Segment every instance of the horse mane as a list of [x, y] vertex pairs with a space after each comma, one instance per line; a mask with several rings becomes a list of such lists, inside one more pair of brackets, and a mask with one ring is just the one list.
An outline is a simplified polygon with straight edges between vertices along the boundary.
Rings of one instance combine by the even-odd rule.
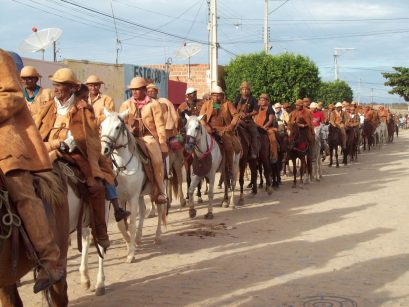
[[66, 204], [67, 187], [67, 183], [65, 175], [62, 170], [57, 163], [54, 163], [52, 171], [34, 173], [34, 176], [39, 179], [38, 192], [37, 190], [38, 196], [52, 206], [50, 207], [58, 206], [62, 206]]

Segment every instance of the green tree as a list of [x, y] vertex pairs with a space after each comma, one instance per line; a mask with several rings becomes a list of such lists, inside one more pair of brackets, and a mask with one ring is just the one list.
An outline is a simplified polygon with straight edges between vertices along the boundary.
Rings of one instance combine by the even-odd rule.
[[409, 68], [403, 67], [394, 67], [392, 68], [396, 71], [392, 73], [382, 73], [383, 77], [387, 79], [388, 80], [384, 83], [385, 85], [386, 86], [390, 86], [394, 88], [388, 93], [393, 94], [397, 94], [404, 98], [406, 100], [404, 101], [409, 101]]
[[239, 94], [239, 89], [241, 82], [245, 80], [250, 82], [253, 95], [257, 97], [262, 93], [267, 93], [273, 101], [287, 102], [294, 103], [296, 99], [306, 97], [315, 98], [319, 88], [320, 82], [318, 67], [307, 57], [290, 53], [285, 53], [278, 55], [271, 55], [263, 52], [253, 54], [241, 55], [231, 60], [229, 64], [225, 67], [225, 79], [227, 96], [232, 99]]
[[344, 81], [337, 80], [332, 82], [321, 82], [317, 97], [317, 101], [322, 101], [326, 106], [331, 103], [334, 103], [344, 101], [352, 101], [353, 97], [353, 92], [351, 88], [348, 83]]

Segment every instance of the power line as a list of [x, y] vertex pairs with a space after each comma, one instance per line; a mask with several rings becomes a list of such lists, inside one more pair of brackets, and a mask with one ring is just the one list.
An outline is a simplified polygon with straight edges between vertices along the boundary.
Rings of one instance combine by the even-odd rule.
[[288, 2], [289, 2], [289, 0], [285, 0], [284, 2], [269, 12], [268, 15], [269, 15], [275, 12], [283, 6]]

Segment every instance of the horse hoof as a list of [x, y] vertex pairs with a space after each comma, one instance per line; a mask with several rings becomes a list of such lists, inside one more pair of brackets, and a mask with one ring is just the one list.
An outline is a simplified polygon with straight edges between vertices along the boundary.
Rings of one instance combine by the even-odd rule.
[[189, 217], [192, 218], [196, 217], [196, 211], [197, 213], [196, 209], [192, 208], [190, 208], [189, 211]]
[[200, 196], [198, 199], [198, 203], [202, 204], [203, 202], [203, 200]]
[[260, 183], [259, 186], [259, 188], [263, 188], [264, 184], [263, 186], [263, 183]]
[[247, 186], [248, 189], [252, 188], [253, 186], [252, 182], [251, 184], [250, 182]]
[[154, 241], [155, 246], [156, 245], [160, 245], [162, 243], [160, 238], [155, 238]]
[[213, 219], [214, 217], [213, 213], [212, 212], [208, 212], [208, 213], [204, 215], [204, 219]]
[[339, 168], [339, 165], [336, 165], [336, 168]]
[[142, 241], [139, 239], [137, 240], [135, 240], [135, 244], [138, 246], [141, 246], [142, 245]]
[[180, 205], [182, 208], [186, 207], [187, 202], [186, 201], [185, 199], [182, 199]]
[[229, 203], [227, 202], [223, 202], [222, 205], [224, 208], [228, 208], [229, 207]]
[[96, 288], [95, 293], [96, 296], [100, 296], [105, 295], [105, 287], [100, 287], [102, 288]]
[[87, 290], [90, 289], [90, 281], [89, 280], [83, 283], [81, 283], [83, 288], [83, 289]]
[[270, 186], [269, 185], [266, 189], [267, 194], [270, 195], [273, 193], [273, 188]]
[[231, 209], [235, 210], [236, 208], [236, 206], [234, 204], [230, 206], [231, 208]]
[[134, 259], [134, 255], [128, 255], [125, 262], [129, 264], [134, 262], [135, 258]]

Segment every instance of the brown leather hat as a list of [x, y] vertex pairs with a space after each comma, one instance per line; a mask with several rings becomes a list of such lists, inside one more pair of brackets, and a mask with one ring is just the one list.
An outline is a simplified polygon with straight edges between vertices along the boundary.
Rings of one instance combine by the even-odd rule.
[[40, 78], [42, 77], [38, 72], [33, 66], [24, 66], [21, 71], [20, 73], [20, 77], [22, 78], [27, 77], [35, 77]]
[[128, 89], [135, 89], [142, 88], [147, 86], [145, 79], [141, 77], [134, 77], [131, 81], [129, 85], [128, 84]]
[[65, 83], [69, 84], [80, 85], [81, 83], [77, 78], [75, 74], [72, 69], [68, 68], [60, 68], [51, 76], [48, 78], [52, 81], [59, 83]]
[[269, 98], [268, 94], [264, 93], [262, 93], [259, 98], [260, 99], [265, 98], [263, 99], [269, 100]]
[[248, 88], [250, 91], [250, 85], [248, 81], [243, 81], [240, 86], [240, 89], [244, 88]]
[[86, 84], [104, 84], [104, 83], [98, 76], [94, 75], [90, 75], [90, 77], [89, 75], [85, 83]]

